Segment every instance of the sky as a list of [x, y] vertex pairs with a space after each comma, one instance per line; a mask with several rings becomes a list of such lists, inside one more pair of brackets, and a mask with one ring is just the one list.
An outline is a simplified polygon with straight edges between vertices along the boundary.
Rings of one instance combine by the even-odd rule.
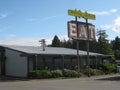
[[[116, 38], [114, 37], [120, 36], [120, 0], [0, 0], [0, 44], [17, 45], [40, 45], [40, 43], [38, 41], [42, 39], [46, 39], [46, 43], [49, 44], [50, 44], [54, 36], [57, 35], [61, 40], [69, 38], [68, 37], [67, 22], [76, 19], [72, 16], [68, 15], [68, 9], [70, 9], [75, 10], [75, 9], [83, 11], [83, 12], [86, 11], [90, 13], [92, 13], [96, 15], [96, 20], [88, 20], [88, 22], [94, 24], [95, 26], [96, 31], [101, 29], [102, 30], [106, 30], [106, 32], [108, 36], [108, 40], [113, 40]], [[80, 21], [85, 22], [85, 20], [81, 18], [79, 18], [78, 21]]]

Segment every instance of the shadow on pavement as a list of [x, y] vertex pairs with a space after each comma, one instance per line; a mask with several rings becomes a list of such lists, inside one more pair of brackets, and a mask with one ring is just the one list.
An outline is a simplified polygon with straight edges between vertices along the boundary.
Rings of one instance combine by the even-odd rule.
[[111, 77], [107, 77], [98, 79], [95, 80], [99, 80], [110, 81], [120, 81], [120, 76], [115, 76]]
[[28, 81], [28, 79], [22, 78], [12, 77], [4, 76], [0, 76], [0, 82], [9, 82], [13, 81], [11, 82], [18, 81]]

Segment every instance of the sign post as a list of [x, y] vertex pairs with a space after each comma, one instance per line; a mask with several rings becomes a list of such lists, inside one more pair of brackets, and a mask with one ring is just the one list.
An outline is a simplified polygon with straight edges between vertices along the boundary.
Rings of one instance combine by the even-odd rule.
[[[88, 20], [89, 19], [95, 20], [96, 18], [97, 17], [93, 14], [85, 12], [83, 12], [79, 10], [78, 11], [76, 10], [68, 10], [68, 15], [75, 16], [76, 28], [74, 24], [72, 25], [74, 25], [73, 32], [72, 32], [74, 36], [74, 37], [72, 38], [77, 40], [77, 56], [78, 70], [78, 74], [80, 71], [80, 64], [79, 49], [79, 41], [78, 41], [80, 38], [80, 34], [79, 36], [80, 33], [78, 29], [79, 29], [78, 26], [77, 17], [82, 18], [84, 18], [86, 21], [86, 29], [84, 30], [85, 29], [80, 30], [82, 31], [81, 36], [83, 32], [85, 37], [86, 35], [87, 37], [86, 41], [87, 39], [87, 63], [88, 73], [88, 77], [90, 77], [90, 67], [89, 52], [89, 39], [94, 37], [95, 40], [95, 36], [92, 36], [93, 35], [93, 31], [89, 31]], [[84, 33], [87, 32], [86, 34]], [[91, 37], [90, 36], [91, 33]]]
[[78, 28], [77, 16], [75, 16], [76, 25], [77, 35], [77, 57], [78, 69], [78, 74], [80, 71], [80, 63], [79, 50], [79, 44], [78, 37], [79, 39], [79, 35], [78, 31], [79, 33]]
[[87, 63], [88, 73], [88, 77], [90, 77], [90, 66], [89, 53], [89, 36], [88, 23], [88, 19], [86, 19], [86, 23], [87, 33]]

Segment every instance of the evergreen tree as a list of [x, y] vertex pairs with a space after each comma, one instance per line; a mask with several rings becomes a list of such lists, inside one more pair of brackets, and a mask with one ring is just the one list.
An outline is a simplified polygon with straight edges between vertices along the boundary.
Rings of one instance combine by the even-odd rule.
[[116, 50], [120, 50], [120, 38], [117, 36], [113, 42], [113, 49]]
[[57, 35], [55, 35], [52, 41], [52, 45], [50, 46], [55, 47], [60, 47], [60, 41]]
[[101, 30], [97, 32], [98, 40], [97, 47], [97, 51], [98, 53], [107, 54], [113, 54], [112, 47], [108, 40], [106, 38], [109, 36], [107, 35], [105, 30]]
[[89, 51], [94, 52], [98, 52], [96, 51], [97, 49], [97, 44], [98, 44], [96, 40], [92, 41], [89, 41]]
[[116, 39], [111, 42], [111, 43], [113, 47], [115, 58], [115, 59], [120, 60], [120, 38], [118, 36], [115, 38]]

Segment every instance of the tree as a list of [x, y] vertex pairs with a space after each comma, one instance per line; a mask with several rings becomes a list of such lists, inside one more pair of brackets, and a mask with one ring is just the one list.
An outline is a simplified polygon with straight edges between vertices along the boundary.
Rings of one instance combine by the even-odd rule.
[[113, 42], [112, 40], [113, 50], [120, 50], [120, 38], [117, 36]]
[[116, 39], [111, 42], [111, 43], [113, 47], [112, 47], [114, 51], [115, 59], [120, 60], [120, 38], [118, 36], [115, 38]]
[[99, 36], [99, 40], [103, 41], [104, 40], [109, 36], [107, 35], [105, 30], [98, 30], [97, 33], [98, 38]]
[[52, 41], [52, 45], [50, 46], [55, 47], [60, 47], [60, 41], [57, 35], [55, 35]]
[[93, 52], [97, 52], [97, 46], [98, 42], [95, 40], [91, 41], [89, 41], [89, 48], [90, 46], [89, 51]]
[[98, 53], [107, 54], [113, 54], [112, 47], [108, 40], [106, 38], [109, 36], [107, 35], [105, 30], [100, 30], [97, 32], [98, 40], [97, 47], [97, 51]]
[[115, 50], [114, 52], [115, 58], [116, 60], [120, 60], [120, 50]]

